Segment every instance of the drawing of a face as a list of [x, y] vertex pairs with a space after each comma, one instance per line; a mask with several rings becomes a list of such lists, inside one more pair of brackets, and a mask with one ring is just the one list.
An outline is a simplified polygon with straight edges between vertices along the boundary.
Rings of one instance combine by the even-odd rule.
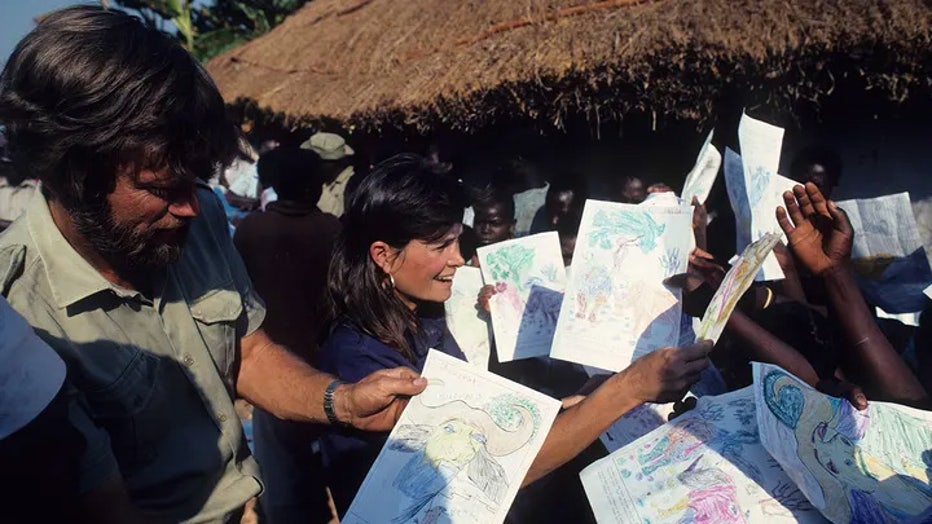
[[461, 468], [472, 460], [478, 452], [480, 446], [486, 444], [486, 438], [479, 429], [460, 420], [453, 419], [447, 421], [434, 430], [425, 446], [426, 455], [433, 463], [445, 462], [457, 468]]
[[813, 432], [812, 438], [815, 445], [814, 451], [816, 460], [826, 471], [834, 477], [843, 479], [848, 483], [856, 483], [860, 489], [871, 489], [876, 487], [875, 483], [861, 471], [857, 464], [857, 458], [859, 451], [849, 439], [840, 433], [828, 427], [827, 423], [820, 423]]

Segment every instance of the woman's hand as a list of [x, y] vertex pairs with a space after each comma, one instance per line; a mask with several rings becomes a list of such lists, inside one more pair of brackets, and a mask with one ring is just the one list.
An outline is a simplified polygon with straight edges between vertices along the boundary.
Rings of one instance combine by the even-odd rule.
[[697, 382], [702, 372], [709, 364], [708, 353], [713, 346], [709, 341], [703, 341], [692, 346], [682, 348], [668, 347], [656, 350], [634, 361], [630, 366], [613, 377], [623, 383], [632, 397], [639, 402], [654, 402], [663, 403], [676, 401], [681, 399], [690, 386]]
[[833, 201], [827, 201], [816, 186], [808, 182], [805, 187], [800, 185], [794, 186], [793, 191], [784, 193], [786, 208], [778, 207], [776, 211], [777, 220], [789, 240], [790, 245], [800, 262], [814, 275], [821, 276], [830, 270], [843, 266], [850, 257], [853, 238], [853, 230], [845, 213]]

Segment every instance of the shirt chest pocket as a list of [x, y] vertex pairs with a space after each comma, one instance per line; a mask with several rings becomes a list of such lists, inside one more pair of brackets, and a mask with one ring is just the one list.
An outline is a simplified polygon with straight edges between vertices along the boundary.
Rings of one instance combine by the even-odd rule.
[[242, 297], [238, 292], [226, 289], [219, 289], [202, 296], [190, 304], [190, 309], [198, 331], [228, 387], [232, 388], [238, 363], [237, 347], [247, 328], [247, 322], [242, 303]]
[[113, 452], [122, 468], [132, 469], [150, 463], [156, 459], [157, 444], [167, 429], [171, 427], [170, 409], [165, 402], [165, 385], [160, 376], [163, 364], [157, 356], [141, 350], [128, 351], [132, 356], [123, 370], [114, 370], [116, 376], [114, 381], [100, 389], [85, 390], [90, 410], [96, 421], [109, 431]]

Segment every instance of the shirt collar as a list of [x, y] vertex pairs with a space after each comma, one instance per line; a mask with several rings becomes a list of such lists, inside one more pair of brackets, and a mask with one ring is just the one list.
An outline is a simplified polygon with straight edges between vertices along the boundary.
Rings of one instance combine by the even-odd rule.
[[121, 288], [108, 281], [79, 254], [74, 249], [61, 233], [52, 218], [45, 195], [39, 190], [30, 203], [26, 212], [28, 229], [40, 258], [48, 281], [54, 302], [58, 308], [65, 308], [93, 295], [108, 290], [119, 296], [126, 298], [139, 296], [138, 292]]

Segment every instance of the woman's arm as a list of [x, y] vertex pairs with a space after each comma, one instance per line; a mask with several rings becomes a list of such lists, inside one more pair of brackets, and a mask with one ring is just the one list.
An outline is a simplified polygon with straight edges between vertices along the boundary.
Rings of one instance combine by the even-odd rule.
[[702, 343], [684, 348], [662, 348], [637, 360], [624, 370], [614, 375], [583, 400], [560, 414], [554, 423], [539, 453], [532, 464], [522, 486], [527, 485], [544, 476], [567, 462], [584, 450], [625, 413], [645, 402], [672, 402], [681, 398], [709, 364], [707, 355], [712, 345], [708, 343]]
[[[526, 486], [561, 466], [582, 452], [624, 414], [645, 402], [673, 402], [681, 399], [691, 385], [698, 381], [700, 374], [709, 364], [708, 353], [712, 348], [711, 343], [704, 342], [685, 348], [662, 348], [636, 360], [629, 367], [605, 380], [601, 385], [582, 399], [571, 397], [564, 399], [564, 406], [570, 406], [557, 417], [540, 451], [529, 469], [522, 486]], [[495, 293], [494, 286], [486, 285], [479, 291], [478, 304], [480, 311], [489, 312], [489, 300]]]

